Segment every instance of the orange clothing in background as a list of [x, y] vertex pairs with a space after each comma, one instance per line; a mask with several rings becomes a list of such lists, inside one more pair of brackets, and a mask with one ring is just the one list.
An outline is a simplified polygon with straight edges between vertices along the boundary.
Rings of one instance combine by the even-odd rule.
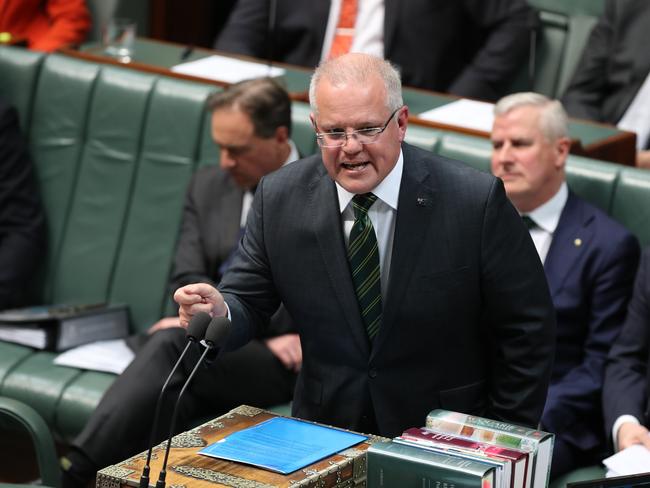
[[25, 39], [29, 48], [44, 51], [53, 51], [67, 45], [77, 44], [83, 42], [91, 26], [91, 18], [84, 0], [0, 0], [0, 32], [9, 32], [14, 39]]

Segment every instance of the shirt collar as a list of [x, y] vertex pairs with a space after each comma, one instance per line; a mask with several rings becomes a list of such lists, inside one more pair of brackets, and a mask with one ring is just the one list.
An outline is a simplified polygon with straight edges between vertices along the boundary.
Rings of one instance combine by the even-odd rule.
[[299, 159], [300, 159], [300, 155], [298, 150], [294, 142], [290, 139], [289, 138], [288, 143], [289, 144], [291, 149], [289, 154], [287, 158], [283, 164], [283, 166]]
[[[403, 155], [400, 148], [399, 158], [391, 171], [371, 192], [390, 207], [397, 211], [398, 203], [399, 193], [403, 170]], [[348, 192], [335, 181], [339, 202], [339, 206], [341, 213], [345, 210], [355, 194]]]
[[554, 233], [559, 221], [563, 209], [568, 198], [568, 186], [564, 181], [557, 192], [551, 199], [527, 214], [540, 228], [549, 233]]

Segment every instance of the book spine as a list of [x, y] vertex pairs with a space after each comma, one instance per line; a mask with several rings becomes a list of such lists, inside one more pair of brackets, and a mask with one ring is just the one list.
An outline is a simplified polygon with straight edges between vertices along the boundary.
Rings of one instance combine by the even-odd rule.
[[398, 446], [404, 448], [397, 451], [375, 451], [371, 449], [368, 452], [368, 486], [380, 488], [384, 487], [415, 486], [447, 488], [495, 488], [494, 469], [486, 470], [483, 474], [471, 473], [464, 469], [473, 462], [451, 456], [437, 455], [433, 453], [427, 460], [409, 455], [408, 450], [409, 446]]

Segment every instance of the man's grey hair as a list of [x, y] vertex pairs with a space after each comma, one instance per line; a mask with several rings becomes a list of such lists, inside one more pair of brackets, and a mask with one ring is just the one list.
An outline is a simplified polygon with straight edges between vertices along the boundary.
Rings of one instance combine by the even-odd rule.
[[541, 109], [540, 118], [540, 128], [544, 136], [547, 140], [552, 141], [568, 136], [568, 116], [561, 103], [557, 100], [553, 100], [541, 94], [533, 92], [521, 92], [502, 97], [496, 104], [494, 108], [494, 116], [503, 115], [519, 107], [530, 106], [538, 107]]
[[321, 80], [325, 79], [333, 85], [354, 83], [362, 86], [374, 76], [379, 76], [383, 82], [386, 92], [386, 104], [388, 111], [393, 112], [403, 105], [401, 81], [398, 69], [389, 62], [381, 58], [367, 54], [353, 53], [322, 62], [316, 69], [311, 78], [309, 90], [309, 99], [311, 108], [314, 114], [318, 114], [318, 108], [316, 96], [316, 89]]

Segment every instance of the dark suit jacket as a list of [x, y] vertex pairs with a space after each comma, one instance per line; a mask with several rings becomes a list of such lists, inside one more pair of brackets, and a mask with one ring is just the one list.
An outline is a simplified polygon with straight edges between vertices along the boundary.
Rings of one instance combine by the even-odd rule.
[[554, 350], [554, 314], [541, 264], [527, 231], [505, 195], [501, 180], [403, 143], [404, 170], [400, 189], [388, 290], [384, 300], [382, 325], [372, 347], [368, 342], [350, 274], [335, 186], [326, 172], [319, 154], [303, 159], [261, 180], [238, 256], [220, 285], [232, 313], [233, 325], [230, 347], [240, 345], [263, 324], [281, 299], [298, 326], [303, 348], [303, 362], [294, 397], [293, 415], [353, 429], [359, 425], [366, 393], [370, 395], [380, 434], [394, 437], [409, 426], [422, 425], [429, 410], [439, 407], [536, 426], [543, 407]]
[[[215, 166], [209, 166], [197, 170], [188, 186], [184, 205], [181, 229], [174, 258], [172, 275], [170, 281], [170, 291], [172, 295], [178, 287], [197, 282], [206, 282], [216, 285], [221, 279], [219, 268], [236, 248], [240, 233], [240, 223], [244, 190], [237, 186], [228, 173]], [[260, 338], [295, 332], [293, 322], [285, 310], [281, 306], [274, 317], [268, 330], [262, 331]]]
[[610, 351], [606, 367], [605, 381], [603, 391], [603, 404], [607, 433], [609, 434], [616, 419], [623, 414], [633, 415], [646, 426], [650, 428], [650, 405], [649, 401], [650, 383], [650, 248], [646, 248], [643, 253], [635, 283], [633, 295], [629, 305], [626, 319], [620, 334]]
[[32, 163], [27, 151], [26, 142], [20, 131], [16, 110], [0, 99], [0, 309], [24, 305], [28, 299], [27, 293], [29, 281], [45, 254], [46, 233], [45, 218], [37, 185], [33, 171]]
[[630, 232], [603, 212], [570, 192], [561, 216], [545, 261], [545, 270], [556, 312], [557, 328], [556, 358], [541, 426], [582, 450], [590, 450], [605, 445], [601, 405], [601, 394], [605, 362], [609, 349], [619, 333], [631, 292], [640, 252], [637, 240]]
[[644, 81], [650, 70], [650, 57], [647, 52], [650, 41], [650, 4], [647, 0], [606, 0], [603, 16], [593, 30], [575, 74], [562, 100], [566, 109], [571, 116], [615, 124], [620, 120]]
[[[528, 52], [531, 26], [536, 27], [536, 16], [523, 0], [386, 0], [384, 28], [385, 57], [400, 67], [404, 84], [439, 91], [448, 91], [461, 96], [495, 100], [505, 93], [513, 75], [523, 62]], [[275, 60], [314, 68], [319, 62], [329, 14], [330, 1], [309, 1], [277, 0], [276, 33], [273, 39], [269, 40], [268, 29], [269, 0], [239, 0], [216, 43], [217, 49], [264, 58], [271, 56]]]

